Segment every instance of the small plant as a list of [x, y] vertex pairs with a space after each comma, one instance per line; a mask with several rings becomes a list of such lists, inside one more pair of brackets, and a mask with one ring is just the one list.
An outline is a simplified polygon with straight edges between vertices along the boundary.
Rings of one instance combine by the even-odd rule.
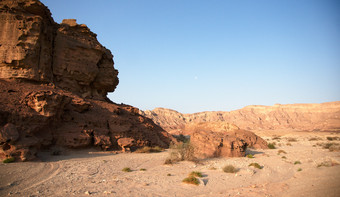
[[6, 158], [4, 161], [3, 159], [3, 163], [11, 163], [15, 161], [15, 158], [13, 157], [10, 157]]
[[325, 149], [329, 149], [329, 151], [340, 151], [340, 144], [338, 143], [330, 142], [332, 143], [324, 143], [322, 144], [318, 143], [317, 145], [321, 146]]
[[210, 167], [209, 170], [217, 170], [217, 168], [215, 167]]
[[172, 176], [169, 172], [167, 175], [168, 176]]
[[140, 171], [146, 171], [146, 169], [145, 168], [141, 168]]
[[275, 143], [268, 143], [268, 148], [271, 149], [275, 149], [276, 148], [274, 144]]
[[295, 160], [294, 165], [301, 164], [301, 162], [300, 161], [296, 161]]
[[253, 158], [255, 157], [251, 154], [249, 154], [248, 153], [247, 158]]
[[292, 146], [292, 144], [290, 143], [286, 143], [287, 146]]
[[126, 167], [121, 170], [124, 172], [132, 172], [132, 170], [128, 167]]
[[276, 136], [271, 139], [273, 140], [278, 140], [282, 139], [278, 136]]
[[146, 146], [142, 148], [135, 151], [137, 153], [155, 153], [164, 151], [164, 149], [158, 146], [152, 147], [151, 147]]
[[189, 176], [198, 177], [203, 177], [202, 173], [198, 171], [192, 171], [189, 175]]
[[247, 166], [252, 166], [259, 169], [260, 169], [264, 168], [257, 163], [252, 163]]
[[280, 157], [283, 159], [287, 159], [287, 157], [285, 156]]
[[302, 171], [302, 168], [298, 168], [297, 172], [298, 171]]
[[278, 150], [278, 155], [280, 155], [281, 153], [288, 154], [283, 150]]
[[232, 165], [227, 165], [223, 167], [222, 170], [227, 173], [236, 173], [238, 170]]
[[188, 184], [199, 185], [200, 182], [199, 181], [196, 177], [190, 176], [186, 178], [181, 181]]

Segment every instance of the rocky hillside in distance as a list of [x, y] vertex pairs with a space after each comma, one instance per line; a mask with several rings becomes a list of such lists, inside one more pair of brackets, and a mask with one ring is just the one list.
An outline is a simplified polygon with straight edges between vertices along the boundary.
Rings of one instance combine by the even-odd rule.
[[0, 0], [0, 159], [14, 158], [18, 161], [33, 160], [39, 151], [49, 149], [57, 149], [96, 147], [103, 150], [131, 150], [145, 146], [153, 146], [168, 147], [172, 138], [169, 134], [151, 120], [138, 114], [138, 109], [132, 106], [115, 104], [107, 99], [107, 93], [114, 91], [118, 83], [118, 72], [114, 67], [113, 56], [110, 51], [99, 43], [95, 34], [85, 25], [78, 25], [75, 19], [68, 19], [59, 24], [55, 23], [48, 8], [38, 0]]
[[340, 101], [317, 104], [290, 104], [284, 105], [278, 104], [271, 106], [266, 106], [256, 105], [248, 106], [238, 110], [228, 112], [226, 111], [212, 111], [189, 114], [183, 114], [170, 109], [161, 108], [157, 108], [151, 111], [140, 111], [141, 114], [152, 119], [157, 124], [169, 132], [178, 129], [184, 129], [186, 125], [190, 123], [209, 122], [223, 121], [234, 124], [242, 129], [251, 130], [267, 130], [290, 129], [308, 131], [340, 131]]

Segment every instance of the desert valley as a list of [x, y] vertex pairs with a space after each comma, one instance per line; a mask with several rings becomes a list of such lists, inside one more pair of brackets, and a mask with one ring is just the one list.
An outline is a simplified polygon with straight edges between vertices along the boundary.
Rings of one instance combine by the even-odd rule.
[[110, 51], [98, 42], [97, 37], [85, 24], [77, 24], [76, 19], [66, 19], [60, 24], [55, 22], [49, 9], [38, 0], [1, 0], [0, 5], [0, 157], [0, 196], [187, 196], [288, 196], [323, 196], [336, 197], [340, 195], [340, 101], [315, 104], [276, 104], [272, 106], [254, 105], [231, 111], [211, 111], [189, 114], [184, 114], [171, 109], [159, 108], [144, 111], [126, 104], [118, 104], [108, 98], [106, 93], [114, 91], [119, 83], [118, 70], [114, 68], [113, 56]]

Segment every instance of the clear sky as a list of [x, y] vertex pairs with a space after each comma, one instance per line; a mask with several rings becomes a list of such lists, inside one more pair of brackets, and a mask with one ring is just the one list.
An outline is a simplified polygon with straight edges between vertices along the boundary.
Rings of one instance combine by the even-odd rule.
[[126, 103], [144, 110], [159, 107], [169, 108], [185, 113], [222, 110], [227, 111], [241, 108], [248, 105], [265, 105], [299, 103], [318, 103], [340, 100], [340, 1], [334, 0], [166, 0], [41, 0], [49, 8], [55, 21], [59, 23], [65, 18], [76, 18], [78, 23], [84, 23], [98, 35], [98, 40], [114, 54], [115, 69], [118, 69], [120, 82], [115, 92], [109, 94], [109, 98], [116, 103]]

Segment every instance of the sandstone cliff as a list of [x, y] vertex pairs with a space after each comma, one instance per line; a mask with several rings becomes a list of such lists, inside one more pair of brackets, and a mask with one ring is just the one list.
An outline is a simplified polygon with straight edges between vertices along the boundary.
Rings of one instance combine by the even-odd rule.
[[97, 41], [96, 36], [86, 25], [78, 25], [74, 19], [64, 20], [62, 24], [55, 23], [48, 8], [37, 0], [0, 0], [0, 158], [14, 157], [18, 160], [30, 160], [36, 158], [36, 153], [43, 149], [54, 147], [76, 148], [91, 147], [97, 147], [106, 150], [131, 150], [144, 146], [160, 146], [166, 148], [170, 144], [171, 136], [159, 126], [155, 125], [153, 121], [138, 114], [138, 109], [131, 106], [114, 104], [106, 98], [107, 92], [114, 91], [118, 83], [118, 72], [113, 66], [113, 57], [110, 51], [104, 47]]
[[293, 104], [283, 105], [277, 104], [273, 106], [262, 106], [258, 105], [248, 106], [238, 110], [228, 112], [224, 111], [217, 111], [203, 112], [191, 114], [183, 114], [173, 110], [161, 108], [157, 108], [151, 111], [140, 111], [141, 114], [152, 119], [157, 124], [166, 130], [169, 131], [177, 129], [183, 129], [188, 123], [211, 122], [222, 121], [234, 124], [242, 129], [253, 130], [259, 130], [263, 129], [267, 130], [288, 129], [311, 131], [340, 131], [340, 101], [332, 102], [317, 104]]

